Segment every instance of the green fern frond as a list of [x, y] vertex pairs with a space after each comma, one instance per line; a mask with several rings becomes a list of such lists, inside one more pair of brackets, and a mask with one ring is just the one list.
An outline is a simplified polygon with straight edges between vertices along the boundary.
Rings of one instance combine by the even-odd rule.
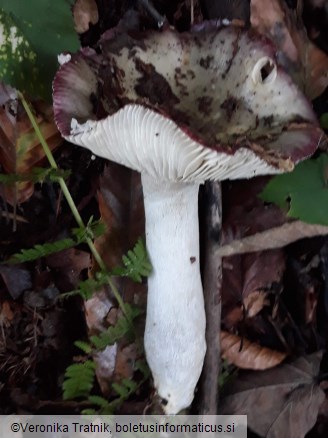
[[[148, 378], [150, 374], [148, 367], [145, 361], [141, 360], [138, 360], [135, 365], [135, 369], [141, 371], [143, 375], [142, 380], [138, 383], [131, 379], [124, 378], [119, 382], [112, 383], [112, 388], [116, 393], [119, 396], [113, 400], [109, 401], [102, 397], [97, 395], [91, 395], [90, 393], [92, 386], [89, 381], [88, 387], [86, 384], [82, 385], [82, 390], [81, 392], [80, 386], [77, 391], [77, 383], [73, 382], [70, 386], [70, 395], [74, 397], [65, 397], [67, 398], [76, 398], [81, 396], [75, 394], [80, 394], [85, 388], [90, 388], [88, 394], [86, 389], [84, 393], [88, 401], [97, 408], [88, 408], [82, 411], [82, 414], [89, 415], [113, 415], [122, 404], [126, 400], [144, 384]], [[74, 377], [77, 376], [75, 369], [71, 373]], [[79, 378], [84, 378], [80, 373], [79, 374]], [[75, 364], [80, 366], [85, 364]], [[67, 380], [63, 383], [66, 384]], [[74, 365], [67, 369], [73, 367]], [[89, 362], [94, 363], [90, 361]]]
[[122, 398], [126, 399], [127, 398], [129, 394], [129, 390], [126, 386], [119, 383], [114, 383], [113, 382], [112, 387], [117, 394]]
[[79, 341], [79, 340], [74, 342], [74, 345], [83, 351], [84, 353], [89, 354], [92, 352], [92, 346], [88, 343], [83, 341]]
[[110, 278], [110, 274], [106, 272], [98, 272], [95, 274], [95, 278], [91, 278], [80, 282], [77, 289], [63, 294], [59, 298], [66, 298], [74, 296], [79, 295], [85, 300], [87, 300], [91, 298], [95, 292], [108, 283], [108, 279]]
[[[131, 326], [129, 322], [126, 317], [122, 316], [118, 320], [115, 325], [110, 327], [105, 331], [96, 336], [95, 335], [90, 337], [90, 341], [97, 350], [101, 350], [105, 349], [108, 345], [112, 345], [116, 342], [122, 338], [127, 335], [131, 335]], [[133, 307], [127, 303], [125, 304], [127, 315], [130, 321], [133, 321], [141, 312], [139, 308]]]
[[[94, 396], [89, 396], [88, 401], [92, 403], [99, 408], [97, 409], [91, 409], [93, 408], [86, 409], [82, 411], [82, 414], [87, 415], [113, 415], [121, 405], [124, 400], [125, 399], [123, 399], [119, 397], [109, 402], [106, 400], [104, 398], [102, 403], [99, 399], [102, 399], [102, 397]], [[94, 400], [94, 397], [96, 397], [96, 400]], [[102, 404], [102, 406], [99, 405]]]
[[[142, 276], [147, 277], [150, 273], [152, 268], [148, 256], [147, 252], [142, 239], [139, 239], [133, 250], [128, 251], [128, 253], [122, 257], [124, 267], [119, 267], [115, 268], [110, 272], [98, 272], [93, 278], [80, 282], [78, 289], [64, 294], [60, 297], [63, 298], [79, 295], [85, 300], [87, 300], [91, 298], [95, 292], [108, 283], [108, 279], [112, 276], [128, 277], [137, 283], [142, 281]], [[89, 231], [95, 236], [103, 232], [103, 225], [98, 222], [88, 222]], [[86, 236], [83, 230], [79, 228], [74, 230], [74, 234], [79, 239]]]
[[81, 411], [81, 414], [84, 415], [92, 416], [93, 415], [97, 415], [98, 413], [99, 412], [95, 409], [89, 408], [87, 409], [85, 409]]
[[152, 268], [145, 246], [142, 239], [139, 239], [133, 249], [128, 251], [127, 255], [123, 255], [122, 259], [124, 267], [115, 268], [112, 273], [113, 275], [122, 276], [126, 276], [130, 278], [134, 281], [139, 283], [142, 281], [142, 277], [147, 277], [150, 275]]
[[55, 169], [51, 168], [46, 168], [34, 167], [29, 173], [21, 174], [9, 173], [11, 174], [0, 174], [0, 183], [8, 185], [13, 184], [18, 182], [22, 182], [29, 181], [35, 183], [42, 183], [46, 181], [57, 182], [59, 178], [67, 179], [71, 172], [68, 170]]
[[141, 372], [143, 376], [144, 380], [148, 379], [148, 378], [150, 375], [150, 370], [146, 362], [147, 361], [141, 360], [137, 360], [135, 364], [135, 369]]
[[93, 216], [91, 216], [86, 226], [77, 228], [75, 228], [71, 231], [76, 238], [78, 243], [80, 243], [84, 242], [88, 239], [92, 239], [93, 240], [103, 234], [104, 234], [105, 230], [105, 226], [102, 222], [98, 221], [93, 221]]
[[104, 398], [100, 396], [95, 395], [91, 395], [88, 397], [88, 401], [89, 401], [93, 404], [100, 407], [101, 408], [107, 408], [109, 405], [109, 401]]
[[65, 379], [63, 385], [63, 396], [64, 400], [71, 399], [79, 398], [81, 397], [85, 398], [89, 396], [91, 390], [94, 384], [95, 374], [95, 368], [96, 366], [94, 362], [90, 360], [85, 361], [87, 362], [81, 363], [73, 364], [67, 367], [65, 374]]
[[138, 384], [134, 381], [130, 379], [124, 378], [123, 378], [121, 382], [122, 385], [124, 385], [124, 387], [128, 389], [129, 392], [135, 392], [138, 387]]
[[35, 245], [33, 248], [20, 250], [20, 253], [17, 253], [11, 256], [7, 262], [11, 264], [21, 263], [35, 260], [63, 250], [71, 248], [76, 245], [76, 241], [72, 239], [68, 238], [49, 243], [46, 243], [41, 245], [39, 244]]
[[[20, 250], [20, 253], [17, 253], [11, 256], [7, 263], [13, 264], [26, 262], [35, 260], [63, 250], [71, 248], [83, 242], [87, 241], [92, 234], [93, 238], [100, 236], [104, 231], [104, 226], [98, 221], [93, 222], [91, 218], [86, 228], [76, 228], [71, 231], [75, 237], [75, 239], [68, 238], [59, 240], [51, 243], [39, 244], [35, 245], [33, 248]], [[108, 277], [106, 277], [107, 282]]]

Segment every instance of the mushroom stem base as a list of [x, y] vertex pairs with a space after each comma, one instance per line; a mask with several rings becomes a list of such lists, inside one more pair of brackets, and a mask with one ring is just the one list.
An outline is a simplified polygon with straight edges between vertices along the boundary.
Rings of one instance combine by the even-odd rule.
[[195, 388], [201, 372], [206, 349], [205, 336], [205, 321], [204, 302], [199, 263], [198, 184], [176, 183], [169, 183], [156, 180], [148, 175], [142, 175], [145, 207], [147, 249], [154, 269], [148, 280], [147, 318], [145, 332], [145, 349], [148, 363], [152, 372], [156, 389], [163, 400], [163, 408], [167, 414], [175, 414], [192, 403]]

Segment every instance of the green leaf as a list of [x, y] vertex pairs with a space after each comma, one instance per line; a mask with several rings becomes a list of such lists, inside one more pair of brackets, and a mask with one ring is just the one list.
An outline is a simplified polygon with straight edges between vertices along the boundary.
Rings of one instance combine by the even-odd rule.
[[60, 177], [65, 179], [72, 173], [68, 170], [63, 170], [51, 168], [44, 168], [34, 167], [30, 173], [22, 174], [13, 174], [15, 173], [7, 174], [0, 174], [0, 183], [7, 184], [13, 184], [17, 182], [28, 181], [35, 183], [39, 182], [42, 183], [48, 180], [52, 182], [57, 182]]
[[143, 375], [144, 379], [147, 379], [150, 375], [150, 371], [148, 366], [146, 362], [142, 360], [137, 360], [135, 364], [135, 369], [140, 371]]
[[120, 317], [115, 326], [109, 328], [98, 336], [90, 336], [90, 340], [96, 349], [101, 350], [105, 349], [108, 345], [112, 345], [120, 339], [129, 332], [130, 328], [129, 324], [125, 317]]
[[[97, 336], [91, 336], [90, 340], [96, 349], [101, 350], [105, 349], [108, 345], [112, 345], [119, 340], [124, 336], [130, 334], [131, 330], [131, 326], [125, 316], [121, 316], [116, 322], [115, 326], [110, 327], [105, 331], [101, 333]], [[132, 321], [134, 319], [140, 314], [140, 309], [133, 307], [127, 303], [125, 303], [125, 307], [128, 318]]]
[[95, 363], [89, 360], [83, 363], [73, 364], [67, 367], [65, 374], [65, 379], [63, 385], [63, 396], [64, 400], [82, 397], [87, 398], [93, 386], [95, 377]]
[[[8, 262], [14, 264], [35, 260], [49, 255], [75, 246], [87, 240], [91, 235], [94, 237], [103, 233], [103, 224], [98, 221], [92, 222], [92, 218], [91, 218], [86, 228], [76, 228], [71, 231], [75, 237], [75, 240], [69, 238], [56, 241], [51, 243], [39, 244], [30, 249], [24, 249], [19, 253], [12, 255]], [[88, 280], [89, 283], [85, 282], [85, 287], [93, 288], [91, 295], [93, 295], [95, 283], [99, 282], [106, 283], [108, 279], [108, 274], [101, 274], [100, 279], [92, 280]], [[73, 295], [81, 291], [72, 291], [65, 296]], [[89, 298], [89, 290], [84, 294]], [[83, 287], [83, 282], [80, 286], [81, 290]]]
[[87, 399], [91, 402], [91, 403], [102, 408], [106, 408], [109, 406], [109, 402], [104, 398], [100, 396], [92, 395]]
[[88, 408], [90, 409], [85, 409], [81, 411], [82, 415], [97, 415], [98, 413], [99, 412], [95, 409]]
[[79, 283], [79, 289], [71, 291], [61, 295], [61, 298], [67, 298], [73, 296], [79, 295], [85, 300], [90, 299], [97, 290], [98, 290], [103, 286], [108, 283], [108, 279], [110, 278], [110, 274], [103, 272], [97, 272], [94, 278], [88, 279]]
[[0, 75], [2, 80], [24, 92], [30, 93], [31, 95], [51, 99], [51, 85], [55, 72], [58, 67], [57, 55], [64, 51], [70, 51], [75, 52], [79, 46], [78, 38], [74, 29], [73, 20], [71, 12], [71, 2], [64, 0], [53, 1], [49, 0], [0, 0]]
[[77, 340], [79, 341], [77, 341], [74, 342], [74, 345], [83, 351], [84, 353], [89, 354], [92, 352], [92, 348], [90, 344], [86, 342]]
[[115, 268], [112, 273], [113, 275], [122, 276], [126, 276], [130, 278], [134, 281], [139, 283], [142, 281], [142, 277], [147, 277], [150, 275], [152, 268], [151, 264], [149, 260], [147, 252], [142, 239], [139, 239], [135, 246], [134, 246], [133, 250], [129, 250], [127, 254], [122, 257], [124, 267], [119, 268]]
[[66, 249], [74, 247], [77, 243], [73, 239], [67, 238], [50, 243], [46, 243], [42, 245], [38, 244], [33, 247], [34, 248], [28, 249], [24, 249], [19, 253], [13, 254], [7, 262], [11, 264], [21, 263], [30, 261], [35, 260]]
[[134, 392], [138, 388], [138, 384], [132, 380], [124, 378], [121, 381], [121, 382], [129, 391], [130, 392]]
[[89, 238], [93, 240], [103, 234], [104, 234], [105, 230], [105, 226], [101, 221], [97, 220], [98, 221], [93, 221], [93, 217], [91, 216], [86, 226], [84, 227], [74, 228], [72, 231], [78, 242], [84, 242]]
[[276, 204], [280, 207], [287, 210], [289, 217], [297, 218], [307, 223], [328, 225], [328, 154], [322, 154], [317, 159], [304, 161], [296, 166], [292, 173], [275, 176], [267, 185], [260, 196], [265, 201], [272, 202]]
[[129, 395], [129, 390], [123, 385], [118, 383], [114, 383], [113, 382], [112, 387], [119, 396], [123, 398], [127, 398]]

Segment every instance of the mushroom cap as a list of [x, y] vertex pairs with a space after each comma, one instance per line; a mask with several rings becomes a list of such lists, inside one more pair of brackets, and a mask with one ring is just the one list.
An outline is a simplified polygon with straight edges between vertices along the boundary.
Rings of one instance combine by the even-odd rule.
[[218, 28], [212, 23], [205, 24], [183, 34], [168, 28], [162, 32], [108, 31], [101, 38], [97, 52], [91, 49], [83, 49], [59, 68], [53, 84], [55, 118], [60, 131], [69, 141], [86, 147], [95, 154], [139, 171], [145, 171], [156, 178], [189, 181], [217, 180], [243, 178], [263, 174], [271, 174], [292, 170], [295, 163], [311, 155], [317, 147], [321, 133], [310, 104], [289, 77], [276, 63], [273, 47], [269, 41], [255, 33], [232, 26]]

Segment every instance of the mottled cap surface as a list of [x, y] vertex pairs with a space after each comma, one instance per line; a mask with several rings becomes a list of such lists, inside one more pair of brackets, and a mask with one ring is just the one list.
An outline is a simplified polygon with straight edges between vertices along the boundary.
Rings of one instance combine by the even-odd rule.
[[267, 40], [256, 34], [232, 26], [217, 28], [210, 23], [186, 33], [178, 33], [170, 29], [160, 32], [121, 32], [109, 31], [100, 39], [99, 53], [89, 49], [83, 49], [60, 68], [54, 81], [54, 105], [56, 122], [63, 135], [72, 142], [86, 147], [96, 154], [137, 170], [165, 179], [178, 180], [232, 179], [291, 170], [295, 163], [309, 156], [315, 151], [321, 134], [309, 103], [287, 74], [277, 66], [272, 46]]

